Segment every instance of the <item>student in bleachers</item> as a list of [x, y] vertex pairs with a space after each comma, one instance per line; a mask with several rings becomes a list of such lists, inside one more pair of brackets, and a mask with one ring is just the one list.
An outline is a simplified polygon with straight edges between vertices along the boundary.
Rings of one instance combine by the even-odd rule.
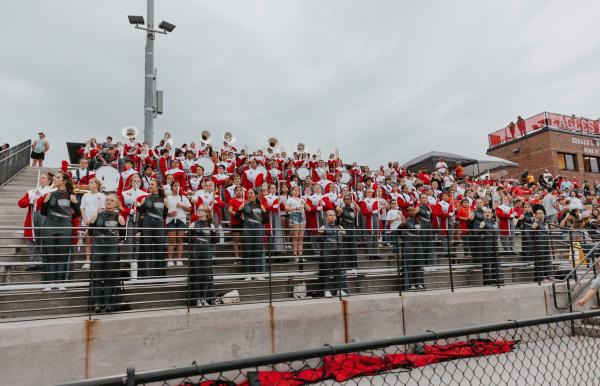
[[166, 197], [165, 202], [167, 215], [166, 219], [167, 237], [167, 267], [178, 266], [183, 266], [182, 256], [183, 257], [185, 230], [187, 227], [187, 214], [191, 209], [191, 204], [187, 197], [182, 194], [180, 181], [175, 181], [172, 186], [172, 193]]

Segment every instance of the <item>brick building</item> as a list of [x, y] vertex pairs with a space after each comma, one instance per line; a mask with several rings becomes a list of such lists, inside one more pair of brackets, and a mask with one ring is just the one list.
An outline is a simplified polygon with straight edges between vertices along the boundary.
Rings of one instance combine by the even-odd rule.
[[489, 147], [487, 154], [509, 160], [518, 163], [519, 167], [506, 170], [508, 176], [517, 178], [528, 168], [537, 178], [546, 168], [555, 176], [560, 175], [570, 177], [575, 177], [580, 181], [600, 181], [600, 122], [596, 120], [550, 113], [543, 113], [522, 121], [518, 125], [508, 126], [489, 135]]

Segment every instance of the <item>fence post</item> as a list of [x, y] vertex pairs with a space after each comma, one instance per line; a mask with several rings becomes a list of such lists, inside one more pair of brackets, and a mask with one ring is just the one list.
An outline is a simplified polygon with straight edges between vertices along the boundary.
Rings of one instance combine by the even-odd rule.
[[494, 232], [495, 237], [494, 238], [494, 267], [495, 275], [497, 286], [497, 288], [500, 288], [500, 274], [499, 269], [500, 271], [499, 258], [499, 247], [498, 243], [499, 239], [497, 238], [501, 235], [499, 235], [499, 230]]
[[[398, 237], [398, 229], [394, 230], [394, 249], [396, 261], [397, 269], [397, 274], [399, 286], [398, 288], [399, 296], [403, 295], [402, 294], [402, 290], [403, 286], [401, 278], [400, 261], [400, 256]], [[406, 275], [406, 272], [403, 273]]]
[[135, 372], [135, 368], [127, 368], [126, 382], [126, 386], [134, 386], [136, 385]]
[[449, 267], [449, 276], [450, 280], [451, 292], [454, 292], [453, 268], [453, 267], [451, 255], [450, 236], [450, 232], [448, 228], [447, 232], [446, 237], [447, 255]]
[[341, 294], [342, 288], [341, 278], [342, 274], [342, 269], [340, 256], [339, 239], [339, 229], [340, 228], [336, 229], [336, 261], [335, 263], [337, 266], [334, 272], [337, 272], [338, 291], [338, 295], [340, 302], [342, 299], [342, 292]]
[[187, 281], [187, 309], [188, 313], [190, 312], [191, 304], [191, 275], [192, 253], [192, 228], [188, 228], [188, 243], [187, 254], [188, 258]]

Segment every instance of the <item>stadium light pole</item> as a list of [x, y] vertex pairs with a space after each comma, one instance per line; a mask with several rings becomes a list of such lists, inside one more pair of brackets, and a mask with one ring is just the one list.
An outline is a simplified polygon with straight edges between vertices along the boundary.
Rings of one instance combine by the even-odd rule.
[[154, 133], [153, 122], [157, 114], [162, 114], [163, 110], [162, 101], [163, 92], [160, 90], [156, 90], [156, 70], [154, 66], [154, 41], [156, 33], [165, 34], [172, 32], [175, 28], [173, 24], [163, 21], [159, 24], [158, 29], [154, 29], [154, 0], [147, 0], [147, 9], [146, 26], [144, 26], [144, 20], [143, 16], [128, 16], [129, 22], [134, 28], [146, 31], [145, 62], [145, 82], [144, 105], [144, 140], [151, 146], [153, 146], [153, 139]]

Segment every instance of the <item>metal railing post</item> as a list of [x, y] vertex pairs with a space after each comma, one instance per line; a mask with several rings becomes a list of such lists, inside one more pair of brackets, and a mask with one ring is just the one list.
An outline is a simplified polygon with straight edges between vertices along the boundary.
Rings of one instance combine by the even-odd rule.
[[449, 276], [450, 280], [451, 292], [454, 292], [454, 286], [453, 271], [453, 267], [451, 254], [450, 235], [449, 228], [446, 233], [446, 237], [447, 255], [449, 267]]
[[[571, 230], [567, 230], [569, 237], [569, 248], [568, 248], [572, 264], [572, 268], [576, 267], [573, 244], [573, 239]], [[578, 271], [574, 271], [574, 277], [576, 283], [578, 281], [577, 272]]]
[[498, 232], [494, 232], [495, 237], [494, 238], [494, 267], [495, 275], [497, 286], [497, 288], [500, 288], [500, 274], [499, 269], [500, 271], [499, 256], [499, 247], [498, 243], [499, 239], [499, 229]]
[[342, 300], [342, 292], [341, 294], [342, 288], [341, 278], [342, 272], [341, 261], [340, 257], [339, 238], [339, 229], [336, 229], [336, 260], [335, 264], [337, 265], [337, 269], [335, 269], [338, 284], [338, 294], [339, 300]]
[[98, 300], [94, 296], [94, 260], [95, 260], [94, 256], [95, 234], [94, 230], [92, 229], [91, 251], [90, 262], [90, 280], [89, 285], [90, 291], [88, 313], [88, 320], [92, 320], [92, 308], [96, 306], [94, 306], [94, 302]]
[[127, 368], [126, 382], [126, 386], [135, 386], [136, 384], [135, 368]]
[[[272, 236], [267, 238], [268, 258], [268, 277], [269, 299], [269, 306], [272, 306], [273, 300], [272, 276], [272, 246], [273, 248], [271, 241]], [[274, 234], [274, 232], [272, 228], [271, 229], [271, 233]]]
[[[401, 277], [400, 260], [400, 256], [398, 237], [398, 229], [394, 230], [394, 249], [396, 261], [397, 271], [398, 282], [399, 284], [398, 288], [399, 296], [403, 295], [402, 294], [402, 282]], [[404, 274], [406, 275], [406, 271]]]
[[191, 268], [193, 256], [192, 255], [192, 228], [188, 228], [188, 238], [187, 236], [188, 241], [187, 254], [188, 259], [187, 280], [187, 310], [189, 314], [191, 305]]

